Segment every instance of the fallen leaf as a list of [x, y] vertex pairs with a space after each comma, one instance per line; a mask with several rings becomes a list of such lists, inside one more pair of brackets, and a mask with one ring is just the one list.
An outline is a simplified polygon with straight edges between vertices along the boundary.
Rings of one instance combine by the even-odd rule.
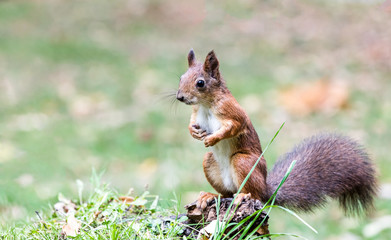
[[59, 200], [60, 201], [53, 205], [55, 206], [54, 207], [55, 211], [63, 215], [66, 215], [70, 213], [74, 214], [74, 213], [76, 210], [76, 204], [74, 203], [70, 200], [66, 198], [60, 193], [59, 192], [58, 198]]
[[212, 222], [200, 230], [199, 234], [197, 238], [197, 239], [206, 240], [212, 238], [213, 233], [214, 233], [217, 226], [220, 225], [220, 227], [225, 223], [215, 220], [212, 221]]
[[73, 213], [68, 216], [65, 226], [64, 224], [62, 228], [62, 233], [66, 235], [67, 236], [76, 237], [80, 229], [81, 225], [80, 221], [75, 218], [74, 213]]
[[130, 203], [134, 201], [134, 198], [129, 196], [123, 196], [119, 197], [119, 200], [125, 203]]
[[314, 112], [318, 112], [329, 113], [343, 108], [347, 105], [349, 96], [348, 86], [343, 82], [320, 80], [316, 81], [310, 82], [291, 87], [280, 92], [279, 97], [280, 102], [286, 110], [295, 115], [304, 116]]

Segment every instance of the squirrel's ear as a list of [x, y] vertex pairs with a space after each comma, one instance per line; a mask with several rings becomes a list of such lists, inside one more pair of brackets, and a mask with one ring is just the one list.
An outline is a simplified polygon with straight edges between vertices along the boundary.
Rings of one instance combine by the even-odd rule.
[[191, 67], [195, 65], [196, 63], [195, 53], [194, 52], [192, 48], [188, 54], [188, 63], [189, 67]]
[[218, 80], [219, 80], [220, 76], [219, 71], [219, 62], [213, 50], [211, 51], [210, 51], [206, 57], [204, 65], [204, 71], [210, 75], [212, 77]]

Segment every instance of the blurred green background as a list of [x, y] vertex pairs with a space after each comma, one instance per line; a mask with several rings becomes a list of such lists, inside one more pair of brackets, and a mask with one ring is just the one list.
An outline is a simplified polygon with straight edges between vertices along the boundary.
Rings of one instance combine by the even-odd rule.
[[171, 99], [164, 97], [176, 90], [180, 76], [188, 69], [186, 57], [190, 47], [194, 49], [199, 60], [203, 60], [209, 50], [214, 49], [219, 58], [221, 71], [234, 95], [250, 116], [265, 146], [284, 121], [285, 126], [265, 156], [270, 168], [276, 158], [302, 139], [320, 131], [334, 131], [349, 135], [363, 143], [377, 164], [382, 188], [376, 211], [370, 218], [355, 219], [345, 218], [335, 202], [314, 213], [301, 215], [321, 233], [315, 235], [296, 220], [277, 210], [273, 212], [270, 223], [270, 231], [297, 233], [311, 239], [388, 239], [391, 234], [391, 226], [386, 227], [391, 215], [391, 164], [387, 150], [391, 141], [391, 6], [390, 2], [342, 0], [320, 1], [238, 1], [112, 0], [51, 0], [0, 1], [0, 223], [7, 223], [26, 218], [55, 201], [59, 192], [69, 196], [77, 196], [76, 178], [88, 183], [93, 168], [104, 172], [103, 179], [124, 194], [132, 187], [138, 195], [146, 189], [168, 201], [174, 198], [174, 193], [181, 199], [182, 205], [194, 200], [199, 191], [213, 191], [205, 180], [202, 168], [202, 158], [206, 150], [201, 143], [191, 138], [187, 129], [191, 108], [183, 104], [172, 104]]

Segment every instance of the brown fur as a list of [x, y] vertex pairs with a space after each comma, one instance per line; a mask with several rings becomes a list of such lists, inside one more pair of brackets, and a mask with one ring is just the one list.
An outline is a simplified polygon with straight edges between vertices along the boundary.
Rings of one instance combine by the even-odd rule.
[[[310, 211], [315, 207], [323, 205], [327, 197], [337, 198], [346, 211], [357, 212], [370, 209], [377, 190], [377, 186], [374, 169], [367, 155], [358, 144], [348, 138], [330, 134], [309, 139], [289, 153], [276, 164], [267, 178], [266, 160], [262, 158], [240, 193], [249, 194], [264, 201], [268, 200], [278, 186], [291, 162], [297, 159], [297, 164], [286, 182], [277, 194], [276, 203], [301, 210]], [[204, 158], [203, 165], [205, 176], [214, 189], [225, 197], [230, 197], [235, 194], [262, 152], [261, 145], [257, 134], [249, 118], [227, 88], [224, 80], [221, 76], [219, 70], [219, 63], [213, 51], [208, 54], [203, 64], [197, 62], [193, 50], [188, 53], [189, 70], [181, 77], [176, 99], [193, 106], [189, 127], [190, 134], [196, 139], [204, 142], [205, 147], [212, 147], [212, 151], [207, 153]], [[203, 192], [199, 199], [199, 206], [206, 206], [206, 203], [217, 195]], [[202, 80], [205, 84], [197, 85]]]

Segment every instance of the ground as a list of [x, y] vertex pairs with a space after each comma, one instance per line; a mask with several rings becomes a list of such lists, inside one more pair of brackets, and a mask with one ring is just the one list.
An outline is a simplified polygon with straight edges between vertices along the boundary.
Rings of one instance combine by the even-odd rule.
[[[391, 53], [390, 4], [379, 1], [261, 1], [225, 2], [187, 1], [117, 0], [53, 1], [1, 1], [0, 6], [0, 180], [0, 222], [22, 219], [56, 201], [59, 191], [68, 196], [77, 196], [76, 178], [87, 183], [93, 169], [104, 172], [103, 179], [123, 193], [132, 188], [141, 195], [145, 188], [169, 203], [176, 193], [183, 205], [193, 200], [199, 191], [213, 191], [205, 180], [201, 165], [202, 157], [207, 150], [188, 134], [187, 126], [191, 110], [185, 104], [173, 103], [165, 97], [177, 88], [179, 77], [187, 68], [186, 56], [190, 48], [194, 48], [197, 59], [202, 60], [210, 50], [214, 49], [220, 61], [222, 74], [233, 94], [248, 113], [265, 146], [284, 121], [285, 126], [266, 154], [268, 166], [272, 166], [276, 158], [304, 138], [321, 131], [333, 131], [352, 136], [364, 145], [377, 165], [382, 186], [390, 186], [391, 170], [387, 149], [391, 136], [389, 125], [391, 121]], [[320, 231], [316, 239], [343, 239], [354, 236], [365, 239], [366, 226], [380, 217], [391, 215], [389, 191], [383, 190], [371, 220], [357, 220], [345, 218], [334, 203], [304, 218]], [[270, 230], [276, 232], [293, 232], [313, 238], [301, 223], [292, 221], [276, 211], [270, 221]]]

